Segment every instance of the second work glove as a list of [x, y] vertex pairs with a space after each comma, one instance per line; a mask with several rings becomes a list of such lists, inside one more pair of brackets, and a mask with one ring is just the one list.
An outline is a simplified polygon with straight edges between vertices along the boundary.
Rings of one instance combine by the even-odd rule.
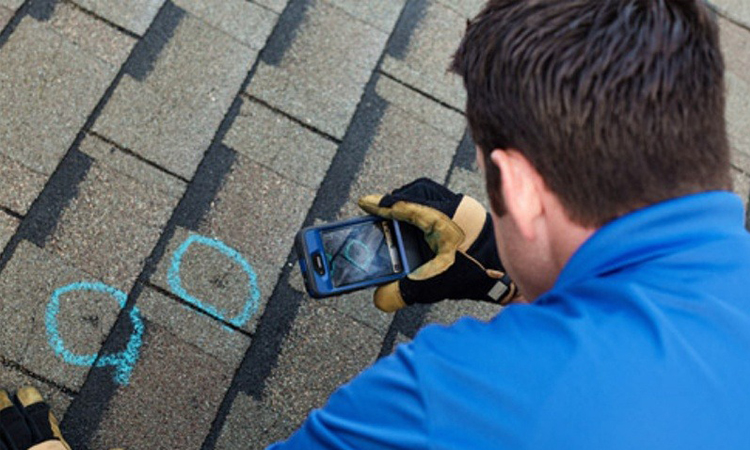
[[497, 254], [491, 218], [484, 208], [474, 198], [454, 193], [430, 179], [421, 178], [385, 196], [375, 195], [365, 196], [359, 200], [360, 208], [371, 214], [412, 224], [424, 232], [424, 239], [434, 254], [433, 258], [400, 280], [380, 287], [375, 292], [375, 306], [386, 312], [392, 312], [414, 303], [432, 303], [446, 299], [474, 299], [505, 305], [517, 295], [517, 288], [506, 274]]
[[16, 392], [15, 403], [6, 391], [0, 389], [0, 450], [71, 450], [61, 435], [58, 423], [39, 392], [34, 387], [25, 387]]

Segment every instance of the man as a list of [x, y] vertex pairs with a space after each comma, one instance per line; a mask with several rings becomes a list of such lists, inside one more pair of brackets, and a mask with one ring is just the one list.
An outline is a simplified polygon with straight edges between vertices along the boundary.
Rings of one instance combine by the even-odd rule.
[[[499, 258], [529, 304], [512, 304], [488, 324], [467, 318], [450, 327], [427, 326], [411, 344], [401, 346], [333, 395], [324, 409], [315, 411], [282, 448], [508, 448], [737, 449], [750, 447], [750, 237], [744, 227], [743, 202], [730, 192], [729, 155], [724, 119], [724, 81], [717, 26], [708, 8], [699, 0], [492, 0], [470, 24], [452, 65], [468, 89], [467, 116], [486, 179]], [[485, 265], [448, 235], [470, 234], [479, 241], [486, 238], [458, 224], [459, 208], [445, 209], [431, 197], [398, 192], [393, 197], [362, 199], [366, 210], [422, 224], [440, 261], [425, 273], [378, 291], [375, 301], [392, 309], [417, 301], [422, 288], [435, 298], [434, 277], [444, 289], [472, 289], [474, 279], [454, 274], [453, 266], [466, 260]]]

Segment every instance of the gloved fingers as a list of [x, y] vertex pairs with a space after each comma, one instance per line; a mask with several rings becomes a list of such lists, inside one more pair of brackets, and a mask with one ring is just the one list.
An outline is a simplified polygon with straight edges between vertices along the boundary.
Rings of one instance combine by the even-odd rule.
[[408, 299], [404, 295], [402, 289], [405, 283], [416, 282], [433, 278], [448, 270], [453, 265], [456, 255], [455, 251], [440, 253], [426, 263], [417, 268], [406, 277], [391, 283], [378, 287], [374, 294], [374, 302], [376, 307], [385, 312], [394, 312], [408, 305], [418, 302], [423, 303], [419, 289], [406, 290], [409, 294]]
[[363, 204], [363, 208], [378, 214], [387, 214], [393, 219], [406, 222], [416, 226], [424, 232], [424, 238], [435, 257], [411, 273], [411, 278], [418, 280], [425, 279], [443, 272], [453, 263], [456, 251], [474, 255], [473, 259], [483, 270], [485, 266], [504, 272], [504, 268], [497, 252], [491, 218], [481, 204], [473, 198], [464, 196], [452, 220], [441, 212], [423, 205], [403, 201], [395, 204], [390, 208]]
[[36, 443], [53, 439], [59, 440], [67, 450], [71, 449], [63, 438], [59, 428], [59, 424], [57, 420], [54, 416], [49, 406], [44, 400], [42, 396], [36, 388], [28, 386], [22, 388], [16, 393], [16, 397], [19, 403], [23, 405], [26, 417]]
[[377, 308], [386, 313], [393, 313], [409, 305], [416, 303], [434, 303], [445, 298], [437, 295], [432, 287], [436, 284], [435, 279], [421, 280], [415, 280], [409, 277], [406, 277], [401, 279], [379, 287], [375, 290], [374, 297], [374, 303]]
[[[421, 179], [387, 196], [373, 195], [362, 197], [359, 202], [360, 207], [368, 213], [391, 219], [406, 221], [418, 226], [427, 232], [432, 222], [436, 220], [434, 212], [429, 214], [424, 224], [420, 226], [412, 215], [414, 210], [424, 212], [431, 208], [441, 213], [449, 220], [453, 220], [464, 233], [465, 238], [459, 250], [466, 251], [476, 241], [488, 220], [490, 220], [486, 210], [478, 201], [471, 197], [454, 194], [442, 186], [428, 179]], [[449, 208], [441, 207], [442, 205], [431, 204], [431, 200], [426, 198], [424, 191], [442, 190], [446, 192], [437, 194], [433, 197], [452, 196], [450, 201], [456, 203]], [[407, 208], [400, 210], [396, 206], [402, 202], [423, 206], [421, 209]], [[409, 195], [417, 190], [423, 197]], [[431, 187], [429, 189], [423, 188], [424, 183]], [[401, 217], [398, 212], [404, 212], [405, 216]], [[399, 194], [403, 190], [405, 195]]]
[[358, 204], [361, 209], [370, 214], [388, 219], [392, 219], [392, 210], [390, 207], [380, 206], [380, 203], [384, 196], [382, 195], [367, 195], [362, 197], [358, 200]]
[[489, 276], [479, 263], [461, 253], [454, 253], [459, 259], [449, 264], [440, 264], [434, 259], [420, 267], [406, 277], [394, 282], [378, 287], [374, 294], [374, 302], [376, 307], [385, 312], [394, 312], [408, 305], [416, 303], [434, 303], [449, 298], [473, 298], [472, 295], [477, 296], [475, 291], [477, 280], [484, 281], [483, 285], [487, 284], [485, 279]]
[[399, 281], [394, 281], [394, 282], [378, 287], [374, 293], [374, 303], [377, 308], [386, 313], [393, 313], [407, 306], [401, 294], [399, 286]]
[[[386, 218], [407, 221], [420, 227], [427, 235], [432, 217], [428, 218], [427, 223], [419, 225], [409, 214], [400, 217], [397, 205], [403, 203], [418, 204], [441, 213], [454, 222], [463, 232], [465, 236], [458, 249], [472, 255], [480, 261], [487, 267], [504, 270], [497, 251], [491, 217], [484, 208], [476, 199], [460, 194], [456, 194], [431, 180], [422, 178], [401, 188], [386, 196], [378, 195], [370, 195], [360, 199], [360, 206], [367, 212]], [[426, 240], [435, 254], [435, 242], [430, 242]], [[432, 216], [440, 215], [433, 212]], [[452, 204], [446, 207], [446, 202]], [[404, 211], [408, 214], [413, 211]]]
[[383, 197], [379, 206], [389, 207], [400, 201], [405, 201], [422, 204], [439, 210], [449, 216], [452, 216], [458, 206], [462, 196], [453, 192], [432, 180], [425, 178], [420, 178], [402, 187]]
[[7, 392], [0, 389], [0, 438], [10, 450], [18, 450], [27, 449], [33, 445], [32, 434], [21, 412], [11, 400]]
[[[390, 216], [389, 209], [394, 207], [399, 202], [409, 202], [432, 208], [442, 213], [455, 222], [464, 232], [467, 236], [459, 250], [466, 251], [477, 240], [486, 222], [490, 219], [485, 208], [475, 199], [468, 196], [453, 194], [449, 190], [448, 193], [454, 197], [449, 200], [452, 205], [446, 206], [443, 201], [435, 201], [422, 199], [408, 195], [366, 196], [360, 202], [360, 206], [370, 213], [382, 216], [386, 215], [397, 220], [405, 220]], [[426, 180], [435, 185], [436, 188], [447, 189], [430, 180]]]
[[452, 252], [462, 243], [465, 237], [464, 233], [459, 226], [443, 213], [433, 208], [410, 202], [401, 201], [390, 207], [379, 206], [380, 195], [363, 196], [359, 201], [359, 206], [368, 213], [390, 219], [407, 222], [421, 229], [425, 234], [425, 239], [434, 253], [438, 254]]
[[422, 177], [392, 191], [390, 196], [399, 197], [403, 200], [410, 199], [421, 199], [435, 201], [447, 200], [457, 195], [442, 185], [426, 177]]

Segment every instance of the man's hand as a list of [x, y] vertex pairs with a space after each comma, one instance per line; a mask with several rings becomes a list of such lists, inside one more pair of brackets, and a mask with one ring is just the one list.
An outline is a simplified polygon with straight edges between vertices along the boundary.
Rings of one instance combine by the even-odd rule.
[[0, 389], [0, 450], [71, 450], [69, 446], [64, 440], [60, 432], [58, 422], [51, 412], [49, 407], [44, 401], [40, 393], [34, 387], [25, 387], [17, 391], [15, 404], [10, 398], [6, 391]]
[[486, 301], [502, 305], [509, 303], [517, 295], [517, 288], [506, 274], [497, 254], [491, 219], [486, 210], [473, 198], [455, 193], [429, 179], [421, 178], [385, 196], [371, 195], [359, 199], [359, 206], [367, 212], [381, 217], [406, 222], [416, 226], [424, 232], [426, 241], [436, 256], [401, 280], [380, 287], [374, 292], [375, 306], [386, 312], [392, 312], [414, 303], [432, 303], [446, 299], [472, 299]]

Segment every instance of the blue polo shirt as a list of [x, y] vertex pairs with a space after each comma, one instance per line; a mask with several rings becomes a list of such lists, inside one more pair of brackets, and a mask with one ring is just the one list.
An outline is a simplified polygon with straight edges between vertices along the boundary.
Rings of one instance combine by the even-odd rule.
[[428, 326], [409, 344], [403, 345], [333, 394], [325, 408], [312, 412], [302, 428], [278, 448], [533, 449], [750, 449], [750, 234], [745, 230], [743, 204], [737, 196], [727, 192], [709, 192], [671, 200], [634, 212], [602, 227], [572, 256], [553, 288], [530, 305], [511, 305], [489, 323], [466, 318], [451, 326]]

